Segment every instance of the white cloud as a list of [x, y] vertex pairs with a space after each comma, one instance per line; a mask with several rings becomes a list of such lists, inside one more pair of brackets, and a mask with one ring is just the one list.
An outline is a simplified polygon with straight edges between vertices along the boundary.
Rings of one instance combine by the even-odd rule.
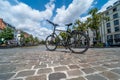
[[90, 15], [88, 15], [84, 17], [80, 17], [80, 20], [84, 22], [84, 21], [88, 20], [86, 19], [90, 17]]
[[45, 5], [46, 9], [43, 11], [36, 10], [31, 8], [31, 7], [24, 3], [19, 2], [16, 0], [14, 0], [18, 3], [15, 5], [10, 4], [9, 0], [1, 0], [0, 2], [0, 6], [3, 6], [1, 7], [0, 8], [0, 18], [3, 18], [4, 20], [5, 21], [16, 27], [17, 29], [21, 29], [27, 31], [29, 33], [33, 34], [34, 36], [38, 36], [38, 37], [43, 39], [52, 31], [44, 27], [42, 27], [43, 20], [46, 19], [50, 19], [52, 17], [54, 8], [56, 6], [53, 3], [54, 0], [50, 0], [50, 2]]
[[94, 0], [73, 0], [72, 2], [68, 7], [67, 9], [65, 6], [63, 6], [60, 8], [58, 8], [56, 12], [57, 12], [57, 15], [55, 16], [53, 21], [57, 23], [68, 23], [72, 22], [76, 19], [80, 17], [79, 16], [87, 11], [90, 7]]

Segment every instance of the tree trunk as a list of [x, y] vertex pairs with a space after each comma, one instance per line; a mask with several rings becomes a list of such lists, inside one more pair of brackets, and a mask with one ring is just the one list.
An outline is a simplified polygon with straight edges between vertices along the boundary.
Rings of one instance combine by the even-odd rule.
[[96, 34], [96, 44], [100, 43], [99, 42], [99, 34], [97, 30], [95, 30]]

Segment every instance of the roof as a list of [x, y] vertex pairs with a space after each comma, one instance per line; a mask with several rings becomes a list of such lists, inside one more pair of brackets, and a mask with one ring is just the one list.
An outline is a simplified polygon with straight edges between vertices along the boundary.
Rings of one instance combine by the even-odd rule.
[[104, 13], [110, 10], [115, 8], [116, 6], [120, 5], [120, 0], [116, 1], [113, 5], [108, 6], [104, 12], [102, 13]]

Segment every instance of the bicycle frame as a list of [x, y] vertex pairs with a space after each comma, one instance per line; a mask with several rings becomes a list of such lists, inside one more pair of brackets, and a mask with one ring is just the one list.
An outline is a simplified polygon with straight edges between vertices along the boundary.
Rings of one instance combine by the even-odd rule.
[[[62, 46], [67, 47], [68, 45], [68, 43], [67, 43], [69, 39], [69, 35], [72, 33], [69, 31], [69, 26], [72, 24], [67, 24], [66, 27], [67, 25], [67, 30], [66, 31], [62, 30], [59, 30], [55, 28], [60, 25], [56, 24], [54, 24], [54, 23], [48, 20], [47, 21], [51, 24], [52, 24], [54, 28], [53, 27], [53, 31], [51, 35], [54, 36], [58, 37], [59, 38], [59, 42], [57, 43], [61, 43], [61, 41], [63, 41], [62, 44]], [[64, 32], [68, 34], [67, 39], [66, 37], [65, 41], [61, 40], [61, 37], [60, 39], [59, 35], [56, 34], [56, 31]]]

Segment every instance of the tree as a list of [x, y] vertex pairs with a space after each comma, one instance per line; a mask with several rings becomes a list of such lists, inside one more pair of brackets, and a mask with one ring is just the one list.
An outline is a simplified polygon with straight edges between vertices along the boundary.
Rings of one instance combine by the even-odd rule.
[[25, 44], [25, 37], [23, 32], [21, 32], [20, 39], [20, 46], [26, 45]]
[[73, 29], [81, 31], [86, 31], [87, 30], [87, 26], [86, 21], [84, 22], [79, 21], [81, 20], [76, 20], [75, 25], [74, 23]]
[[10, 40], [14, 38], [14, 33], [12, 29], [8, 27], [4, 28], [2, 32], [0, 34], [0, 38], [4, 38], [6, 40]]
[[39, 40], [36, 36], [34, 39], [34, 42], [35, 44], [39, 44]]
[[89, 13], [91, 16], [92, 17], [87, 18], [88, 27], [93, 31], [95, 31], [96, 35], [96, 39], [95, 37], [96, 41], [97, 45], [98, 44], [100, 39], [100, 34], [98, 30], [99, 30], [99, 26], [101, 25], [102, 20], [107, 19], [106, 17], [102, 17], [104, 16], [100, 13], [98, 13], [98, 9], [96, 8], [94, 8], [90, 10]]
[[32, 44], [34, 44], [34, 40], [33, 35], [30, 35], [29, 37], [31, 45]]
[[30, 37], [26, 37], [28, 38], [25, 38], [25, 44], [28, 44], [30, 41]]
[[42, 40], [41, 39], [40, 44], [45, 44], [45, 42], [46, 41]]

